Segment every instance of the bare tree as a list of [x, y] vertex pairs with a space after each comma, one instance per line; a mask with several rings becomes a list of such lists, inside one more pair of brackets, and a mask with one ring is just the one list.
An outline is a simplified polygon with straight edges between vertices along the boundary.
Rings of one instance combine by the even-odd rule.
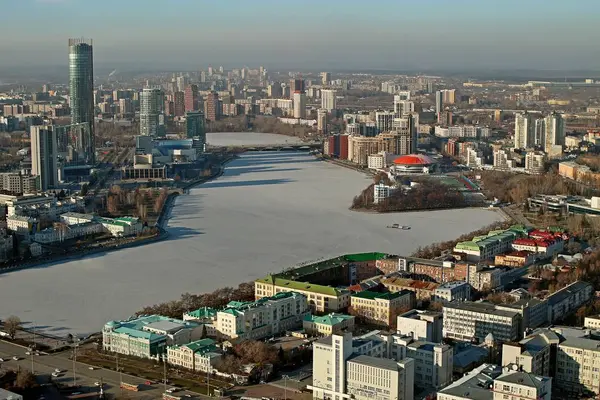
[[21, 319], [16, 316], [9, 316], [4, 322], [4, 326], [11, 339], [14, 339], [16, 335], [17, 330], [21, 327]]

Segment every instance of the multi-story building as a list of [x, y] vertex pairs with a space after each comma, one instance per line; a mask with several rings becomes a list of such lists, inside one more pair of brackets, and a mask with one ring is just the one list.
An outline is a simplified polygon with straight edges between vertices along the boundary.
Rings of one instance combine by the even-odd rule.
[[406, 290], [398, 292], [381, 293], [369, 291], [364, 291], [352, 294], [350, 306], [354, 314], [363, 318], [367, 321], [376, 324], [391, 326], [396, 323], [397, 316], [415, 307], [416, 299], [415, 295], [412, 291]]
[[41, 190], [41, 183], [40, 176], [32, 175], [28, 175], [20, 173], [0, 173], [0, 189], [13, 193], [24, 194], [29, 194], [36, 193]]
[[390, 399], [409, 400], [414, 399], [414, 360], [407, 358], [400, 362], [366, 354], [365, 352], [371, 353], [371, 342], [359, 339], [354, 341], [350, 332], [343, 335], [328, 336], [313, 343], [313, 383], [307, 388], [313, 391], [313, 399], [332, 399], [351, 398], [363, 400], [386, 400]]
[[523, 332], [528, 329], [534, 329], [547, 324], [548, 322], [548, 304], [547, 300], [540, 300], [536, 298], [523, 298], [513, 303], [507, 304], [501, 304], [497, 305], [498, 310], [513, 311], [518, 312], [521, 316], [521, 324], [520, 331]]
[[395, 113], [388, 111], [375, 111], [375, 120], [377, 127], [378, 132], [384, 132], [392, 130], [393, 120], [395, 117]]
[[453, 350], [451, 346], [445, 344], [441, 344], [425, 341], [416, 341], [409, 337], [405, 338], [395, 336], [391, 338], [392, 344], [392, 359], [395, 353], [396, 360], [400, 360], [408, 358], [413, 359], [415, 364], [414, 379], [415, 385], [421, 388], [434, 388], [438, 389], [447, 385], [452, 381], [453, 363]]
[[252, 302], [244, 302], [232, 301], [222, 310], [217, 312], [216, 330], [219, 337], [231, 339], [237, 338], [244, 339], [260, 339], [300, 327], [306, 315], [310, 315], [306, 296], [302, 294], [293, 292], [282, 292], [269, 297], [264, 297]]
[[471, 291], [472, 287], [468, 282], [464, 281], [450, 281], [442, 284], [435, 289], [431, 300], [446, 304], [447, 303], [457, 301], [459, 302], [464, 301], [471, 301]]
[[498, 377], [502, 374], [502, 368], [492, 364], [482, 364], [456, 381], [438, 391], [437, 396], [437, 400], [494, 400], [494, 394], [491, 388], [493, 388], [494, 379]]
[[194, 84], [186, 86], [184, 93], [184, 98], [185, 112], [199, 111], [200, 109], [198, 89], [198, 86]]
[[40, 177], [40, 184], [41, 190], [45, 191], [58, 185], [58, 145], [57, 134], [53, 125], [46, 125], [42, 126], [34, 126], [30, 127], [32, 174]]
[[493, 400], [520, 400], [524, 399], [551, 400], [552, 388], [552, 378], [536, 375], [530, 373], [518, 371], [507, 371], [495, 379], [493, 385]]
[[307, 100], [305, 91], [299, 92], [300, 91], [295, 91], [292, 96], [293, 100], [293, 107], [294, 115], [293, 113], [294, 118], [301, 119], [306, 118], [306, 110]]
[[397, 189], [396, 187], [381, 183], [374, 185], [373, 189], [374, 191], [374, 195], [373, 202], [374, 204], [378, 204], [386, 199], [388, 199]]
[[462, 253], [466, 255], [466, 259], [470, 261], [480, 261], [492, 259], [495, 255], [503, 253], [511, 249], [512, 242], [520, 235], [513, 230], [507, 229], [509, 230], [502, 230], [490, 231], [487, 235], [474, 237], [471, 241], [460, 242], [454, 247], [454, 252], [458, 253]]
[[215, 340], [204, 338], [187, 344], [171, 346], [167, 346], [167, 361], [169, 364], [200, 372], [211, 373], [215, 370], [215, 366], [222, 356], [222, 352], [216, 344]]
[[438, 117], [443, 110], [444, 100], [443, 102], [444, 96], [442, 92], [443, 91], [436, 91], [435, 96], [435, 107], [436, 115], [438, 115]]
[[494, 169], [503, 170], [510, 170], [516, 166], [516, 161], [510, 158], [510, 153], [502, 149], [500, 149], [493, 152], [493, 165]]
[[259, 279], [255, 281], [255, 297], [257, 300], [265, 297], [273, 296], [278, 293], [294, 291], [305, 295], [308, 300], [308, 304], [313, 312], [329, 313], [342, 311], [350, 305], [350, 292], [346, 290], [304, 282], [294, 281], [273, 276]]
[[317, 109], [317, 128], [320, 133], [327, 133], [327, 126], [328, 114], [327, 110], [323, 109], [319, 109], [318, 111]]
[[587, 328], [596, 330], [600, 330], [600, 316], [598, 315], [594, 315], [596, 316], [591, 316], [585, 317], [584, 322], [584, 327]]
[[409, 290], [415, 293], [416, 300], [430, 300], [439, 284], [435, 282], [420, 280], [415, 280], [407, 278], [395, 277], [392, 276], [381, 280], [381, 284], [385, 286], [389, 292], [399, 292], [405, 290]]
[[337, 91], [333, 89], [322, 89], [321, 92], [321, 108], [326, 110], [329, 112], [335, 111], [337, 107], [336, 102], [336, 97]]
[[108, 321], [103, 328], [103, 349], [107, 351], [144, 358], [158, 358], [167, 352], [167, 346], [186, 344], [201, 338], [202, 326], [193, 322], [174, 319], [157, 315], [151, 315], [123, 321]]
[[164, 98], [163, 91], [159, 88], [144, 88], [140, 94], [140, 135], [156, 137], [163, 134], [162, 129], [164, 126], [164, 117], [163, 112]]
[[186, 123], [185, 127], [186, 131], [186, 138], [198, 138], [199, 142], [199, 147], [203, 153], [205, 148], [206, 142], [206, 133], [205, 120], [203, 112], [198, 111], [196, 112], [186, 112]]
[[504, 343], [502, 349], [502, 366], [510, 369], [514, 365], [518, 366], [518, 370], [543, 376], [553, 376], [555, 366], [552, 357], [552, 346], [556, 349], [562, 338], [555, 332], [549, 329], [539, 329], [518, 342], [514, 342]]
[[449, 303], [444, 306], [443, 311], [443, 335], [448, 338], [465, 341], [470, 341], [477, 340], [482, 342], [490, 332], [496, 340], [503, 341], [514, 341], [519, 339], [523, 333], [520, 332], [521, 322], [521, 315], [515, 311], [510, 311], [500, 310], [493, 304], [481, 302], [463, 302], [459, 303]]
[[515, 119], [514, 147], [518, 149], [524, 149], [533, 148], [535, 144], [535, 130], [534, 119], [532, 115], [527, 112], [516, 114]]
[[59, 223], [35, 233], [32, 239], [36, 242], [46, 244], [50, 244], [61, 243], [67, 240], [98, 234], [104, 231], [102, 224], [94, 222], [85, 222], [78, 224], [72, 224], [68, 225]]
[[13, 235], [9, 235], [5, 230], [0, 233], [0, 262], [4, 262], [8, 260], [13, 251], [14, 248]]
[[545, 166], [546, 158], [544, 153], [538, 153], [531, 151], [526, 153], [525, 160], [525, 169], [527, 173], [534, 174], [542, 174], [545, 170]]
[[441, 312], [426, 311], [414, 309], [402, 314], [397, 317], [397, 333], [403, 336], [411, 336], [414, 340], [440, 343], [443, 339], [443, 320]]
[[185, 93], [182, 91], [177, 91], [173, 93], [174, 113], [175, 117], [182, 117], [185, 113]]
[[593, 285], [587, 282], [581, 281], [577, 281], [569, 285], [552, 294], [546, 298], [548, 305], [548, 320], [550, 323], [554, 323], [563, 319], [569, 315], [577, 311], [578, 308], [590, 301], [594, 292]]
[[566, 340], [559, 344], [556, 356], [556, 369], [554, 377], [555, 384], [562, 389], [571, 392], [579, 393], [587, 391], [592, 391], [595, 395], [600, 394], [600, 378], [598, 365], [600, 364], [600, 341], [587, 338], [567, 337]]
[[94, 93], [93, 82], [94, 78], [93, 63], [93, 44], [91, 40], [81, 39], [69, 39], [69, 103], [71, 111], [71, 124], [88, 123], [90, 127], [90, 136], [85, 138], [85, 142], [82, 145], [85, 155], [85, 159], [92, 165], [95, 159], [94, 110]]
[[355, 317], [350, 315], [335, 313], [331, 313], [324, 316], [305, 315], [303, 325], [304, 332], [309, 335], [320, 336], [324, 336], [336, 334], [339, 335], [345, 332], [352, 332], [354, 329], [355, 321]]
[[554, 112], [545, 118], [544, 119], [544, 151], [548, 154], [550, 158], [562, 155], [562, 150], [565, 144], [565, 124], [561, 114]]
[[208, 94], [204, 103], [205, 107], [205, 116], [208, 121], [216, 121], [220, 119], [221, 112], [221, 108], [219, 104], [219, 94], [215, 91], [213, 91]]
[[441, 283], [456, 280], [455, 275], [454, 262], [448, 261], [434, 260], [410, 257], [399, 257], [399, 270], [410, 273], [414, 276], [420, 276], [427, 277], [436, 282]]

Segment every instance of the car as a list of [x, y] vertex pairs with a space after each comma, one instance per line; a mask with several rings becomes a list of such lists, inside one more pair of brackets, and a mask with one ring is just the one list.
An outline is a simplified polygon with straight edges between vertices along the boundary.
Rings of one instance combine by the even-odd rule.
[[149, 381], [151, 380], [146, 380], [145, 383], [147, 385], [151, 385], [155, 382]]
[[13, 356], [12, 359], [16, 361], [20, 360], [19, 359], [19, 357], [17, 356]]
[[98, 387], [102, 386], [104, 385], [100, 382], [95, 382], [94, 385]]
[[92, 366], [91, 366], [87, 368], [90, 370], [94, 370], [96, 368]]
[[4, 359], [2, 358], [0, 358], [0, 362], [4, 362]]
[[25, 354], [29, 356], [30, 354], [31, 356], [31, 352], [27, 351], [29, 352], [25, 352]]
[[165, 391], [168, 393], [174, 393], [180, 390], [181, 389], [174, 387], [172, 387], [168, 389]]
[[51, 375], [54, 377], [58, 377], [60, 374], [57, 372], [53, 372]]

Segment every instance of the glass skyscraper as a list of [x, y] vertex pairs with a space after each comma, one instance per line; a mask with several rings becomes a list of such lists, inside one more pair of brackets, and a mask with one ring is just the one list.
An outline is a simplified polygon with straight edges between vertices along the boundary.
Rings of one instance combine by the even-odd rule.
[[81, 39], [69, 39], [69, 83], [71, 115], [71, 120], [73, 124], [87, 123], [90, 125], [89, 136], [84, 138], [79, 144], [85, 157], [85, 162], [93, 164], [95, 157], [94, 111], [93, 62], [93, 46], [91, 40]]
[[164, 99], [163, 91], [157, 87], [155, 88], [144, 88], [140, 94], [140, 135], [156, 137], [164, 135], [164, 117], [163, 113]]

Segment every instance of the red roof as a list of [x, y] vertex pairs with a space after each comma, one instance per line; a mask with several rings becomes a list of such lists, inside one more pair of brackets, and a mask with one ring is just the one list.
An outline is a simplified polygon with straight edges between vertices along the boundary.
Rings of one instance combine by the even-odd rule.
[[436, 163], [430, 158], [426, 155], [420, 154], [411, 154], [409, 155], [404, 155], [399, 157], [394, 160], [394, 164], [403, 165], [428, 165]]

